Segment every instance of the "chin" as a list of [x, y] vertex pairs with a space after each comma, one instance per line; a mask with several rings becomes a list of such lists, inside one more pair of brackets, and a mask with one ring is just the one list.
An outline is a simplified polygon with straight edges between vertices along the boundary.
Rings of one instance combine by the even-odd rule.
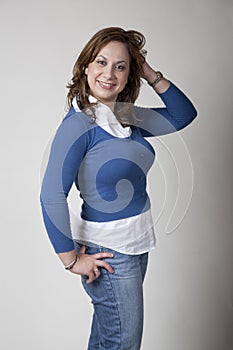
[[105, 102], [116, 102], [117, 96], [113, 95], [114, 96], [108, 96], [110, 95], [107, 96], [103, 94], [104, 95], [98, 94], [100, 95], [96, 96], [97, 99], [102, 101]]

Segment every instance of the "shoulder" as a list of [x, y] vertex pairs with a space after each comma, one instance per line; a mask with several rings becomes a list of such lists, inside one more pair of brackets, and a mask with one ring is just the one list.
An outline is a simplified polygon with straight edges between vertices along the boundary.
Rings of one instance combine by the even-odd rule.
[[92, 118], [81, 111], [77, 111], [72, 107], [71, 107], [67, 114], [64, 117], [62, 121], [63, 124], [68, 124], [77, 123], [77, 122], [81, 124], [86, 125], [86, 127], [89, 127], [89, 125], [95, 124], [95, 123]]
[[51, 151], [57, 152], [61, 153], [66, 152], [75, 146], [76, 151], [80, 151], [83, 149], [87, 149], [92, 139], [92, 133], [91, 131], [96, 125], [90, 117], [81, 112], [76, 112], [75, 110], [71, 109], [65, 116], [59, 124], [55, 131], [51, 141]]
[[84, 113], [80, 111], [76, 112], [74, 108], [71, 108], [62, 120], [59, 125], [56, 132], [57, 136], [59, 135], [68, 138], [72, 137], [72, 135], [76, 137], [87, 133], [95, 127], [96, 127], [96, 124], [91, 117], [88, 116]]

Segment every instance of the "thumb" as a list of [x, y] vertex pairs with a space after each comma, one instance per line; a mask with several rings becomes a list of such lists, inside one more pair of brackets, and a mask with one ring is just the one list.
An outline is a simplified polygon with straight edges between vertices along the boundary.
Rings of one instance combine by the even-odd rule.
[[86, 246], [84, 245], [83, 244], [79, 251], [79, 253], [84, 254], [86, 250]]

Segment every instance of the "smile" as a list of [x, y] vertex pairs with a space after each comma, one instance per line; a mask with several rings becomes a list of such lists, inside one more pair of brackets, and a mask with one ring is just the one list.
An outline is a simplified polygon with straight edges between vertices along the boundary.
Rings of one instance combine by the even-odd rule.
[[116, 84], [108, 83], [101, 81], [97, 80], [98, 83], [100, 87], [104, 88], [105, 89], [110, 89], [114, 87], [115, 85]]

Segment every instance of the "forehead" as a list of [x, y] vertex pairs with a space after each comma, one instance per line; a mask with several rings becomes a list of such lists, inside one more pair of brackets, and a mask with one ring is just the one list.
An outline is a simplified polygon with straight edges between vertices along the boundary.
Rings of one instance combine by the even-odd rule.
[[126, 44], [116, 41], [112, 41], [110, 42], [101, 48], [97, 55], [97, 56], [101, 55], [103, 56], [107, 59], [112, 59], [129, 61], [130, 58], [128, 50]]

